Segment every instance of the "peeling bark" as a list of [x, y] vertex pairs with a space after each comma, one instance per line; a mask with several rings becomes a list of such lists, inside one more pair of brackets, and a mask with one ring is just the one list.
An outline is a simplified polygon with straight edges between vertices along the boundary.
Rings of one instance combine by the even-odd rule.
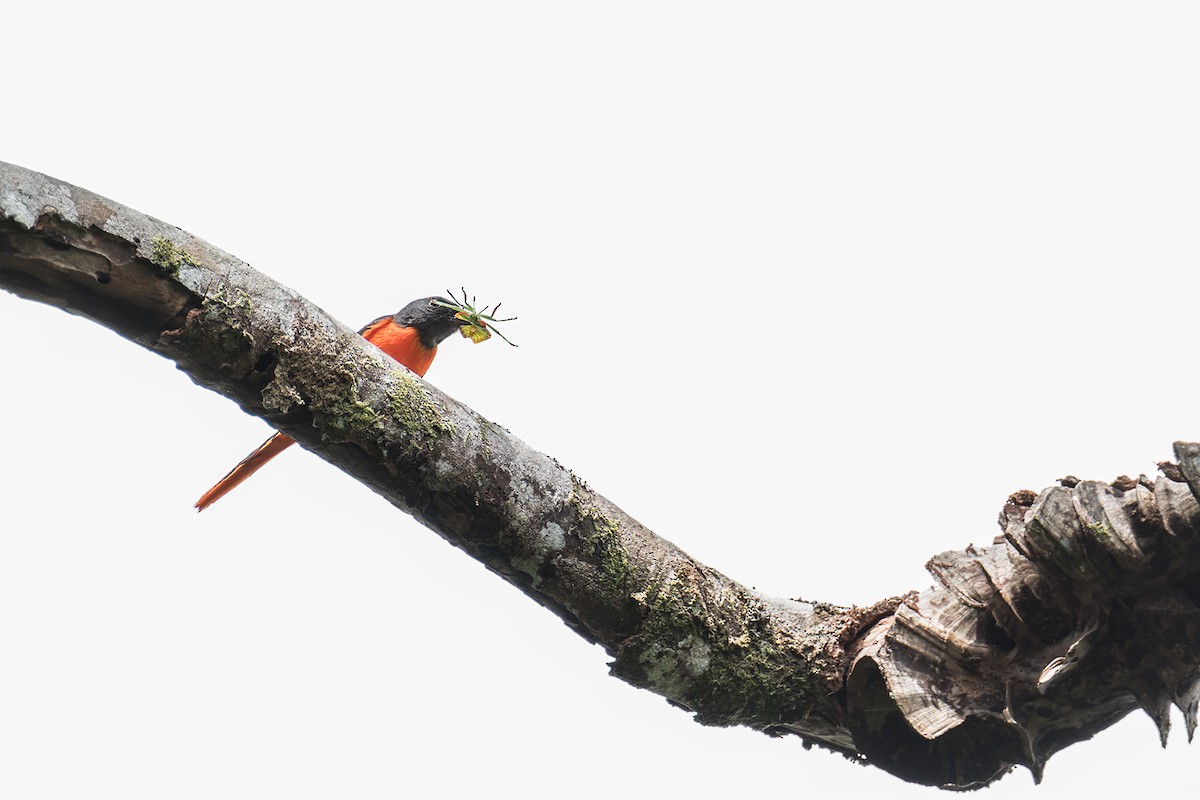
[[1165, 743], [1171, 703], [1183, 709], [1190, 739], [1200, 698], [1200, 593], [1196, 581], [1200, 445], [1177, 445], [1178, 465], [1164, 465], [1164, 478], [1099, 483], [1065, 478], [1063, 486], [1012, 495], [1000, 518], [1004, 532], [992, 547], [941, 554], [929, 562], [935, 587], [865, 609], [769, 598], [736, 583], [655, 535], [553, 460], [415, 376], [300, 296], [200, 239], [84, 190], [18, 167], [0, 164], [0, 288], [92, 319], [173, 361], [197, 383], [224, 395], [355, 477], [527, 594], [612, 655], [612, 673], [693, 712], [704, 724], [748, 726], [772, 734], [789, 733], [886, 769], [909, 781], [959, 788], [986, 784], [1021, 763], [1040, 776], [1047, 757], [1141, 707], [1155, 719]]
[[[848, 682], [848, 699], [857, 745], [876, 763], [911, 781], [968, 786], [986, 784], [1016, 764], [1028, 766], [1039, 781], [1048, 757], [1072, 743], [1085, 740], [1140, 706], [1154, 719], [1165, 747], [1172, 703], [1182, 710], [1190, 742], [1195, 732], [1200, 691], [1200, 586], [1196, 582], [1200, 517], [1200, 444], [1176, 443], [1177, 466], [1159, 480], [1119, 478], [1111, 484], [1064, 478], [1066, 485], [1012, 495], [1001, 514], [1003, 533], [992, 547], [943, 553], [926, 565], [939, 583], [908, 602], [860, 643]], [[886, 709], [874, 704], [881, 695], [892, 701]]]

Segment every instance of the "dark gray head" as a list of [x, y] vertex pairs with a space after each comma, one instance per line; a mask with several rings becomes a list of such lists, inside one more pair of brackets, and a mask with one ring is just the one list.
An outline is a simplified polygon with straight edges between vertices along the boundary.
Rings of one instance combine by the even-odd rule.
[[430, 349], [434, 348], [462, 326], [463, 322], [455, 317], [455, 311], [433, 302], [449, 303], [450, 301], [440, 297], [427, 297], [410, 302], [394, 315], [393, 319], [398, 325], [415, 328], [422, 345]]

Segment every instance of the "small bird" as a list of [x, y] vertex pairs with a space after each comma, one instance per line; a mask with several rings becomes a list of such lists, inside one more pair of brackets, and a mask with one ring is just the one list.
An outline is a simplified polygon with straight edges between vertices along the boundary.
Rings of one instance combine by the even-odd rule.
[[[427, 297], [412, 301], [396, 313], [374, 320], [359, 331], [362, 336], [419, 376], [424, 376], [436, 356], [438, 345], [457, 330], [476, 344], [490, 337], [489, 323], [496, 322], [495, 317], [487, 315], [487, 307], [477, 312], [473, 305], [467, 303], [465, 290], [461, 304], [448, 292], [455, 302], [439, 297]], [[200, 512], [239, 485], [277, 455], [296, 441], [282, 432], [277, 432], [238, 464], [195, 503], [195, 508]]]

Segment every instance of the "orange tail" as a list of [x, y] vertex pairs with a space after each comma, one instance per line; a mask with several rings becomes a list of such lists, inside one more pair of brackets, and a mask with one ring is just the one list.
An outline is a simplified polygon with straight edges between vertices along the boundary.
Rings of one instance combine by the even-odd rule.
[[204, 494], [195, 504], [198, 511], [203, 510], [243, 482], [278, 454], [293, 444], [295, 440], [282, 433], [276, 433], [239, 463], [224, 477]]

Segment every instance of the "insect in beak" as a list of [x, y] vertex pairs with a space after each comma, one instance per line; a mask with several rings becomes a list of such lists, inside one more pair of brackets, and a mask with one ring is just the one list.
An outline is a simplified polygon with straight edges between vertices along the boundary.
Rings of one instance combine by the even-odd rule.
[[493, 332], [511, 346], [517, 346], [503, 335], [495, 326], [495, 322], [510, 322], [518, 318], [496, 318], [500, 307], [499, 303], [488, 313], [490, 305], [477, 310], [475, 306], [476, 299], [472, 295], [470, 304], [467, 300], [467, 296], [464, 287], [461, 300], [450, 291], [446, 292], [454, 303], [446, 303], [435, 299], [432, 303], [455, 311], [455, 317], [463, 323], [459, 334], [477, 344], [489, 339]]

